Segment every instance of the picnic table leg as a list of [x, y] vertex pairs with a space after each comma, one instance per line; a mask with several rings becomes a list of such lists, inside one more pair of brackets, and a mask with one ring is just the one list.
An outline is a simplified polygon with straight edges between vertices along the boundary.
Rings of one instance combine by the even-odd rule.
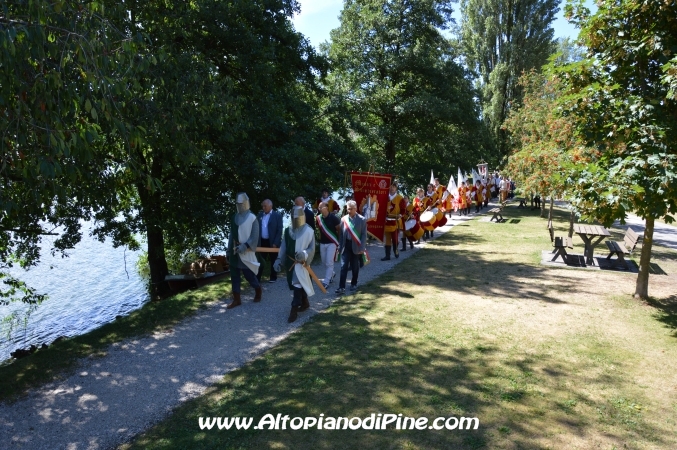
[[595, 241], [593, 243], [591, 238], [591, 243], [589, 253], [589, 263], [594, 266], [594, 249], [600, 242], [606, 238], [606, 236], [599, 236], [599, 238]]
[[586, 236], [588, 235], [580, 234], [579, 235], [584, 242], [585, 246], [584, 247], [584, 255], [586, 263], [586, 264], [590, 263], [591, 257], [589, 257], [589, 248], [591, 243], [589, 238]]

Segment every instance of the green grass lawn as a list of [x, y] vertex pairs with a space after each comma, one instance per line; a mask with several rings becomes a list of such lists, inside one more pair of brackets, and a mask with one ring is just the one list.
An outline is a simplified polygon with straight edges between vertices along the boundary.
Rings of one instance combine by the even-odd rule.
[[[356, 296], [344, 297], [269, 352], [226, 376], [205, 395], [178, 407], [172, 415], [125, 448], [163, 449], [184, 448], [270, 448], [309, 449], [342, 448], [468, 449], [481, 448], [677, 448], [677, 356], [675, 251], [657, 248], [655, 262], [668, 274], [651, 276], [649, 303], [632, 299], [636, 274], [553, 268], [539, 265], [541, 251], [551, 247], [545, 221], [537, 213], [512, 206], [507, 207], [505, 224], [476, 220], [458, 225], [423, 250], [368, 284]], [[255, 422], [268, 413], [302, 417], [366, 417], [373, 413], [390, 413], [413, 417], [477, 417], [481, 422], [478, 430], [228, 430], [199, 430], [198, 417], [255, 417]], [[568, 227], [567, 212], [556, 210], [556, 233], [563, 235]], [[582, 244], [576, 236], [574, 252], [582, 254]]]

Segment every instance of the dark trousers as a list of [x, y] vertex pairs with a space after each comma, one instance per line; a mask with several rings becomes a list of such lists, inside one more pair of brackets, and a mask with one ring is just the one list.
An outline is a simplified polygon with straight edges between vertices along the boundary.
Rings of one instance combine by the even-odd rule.
[[293, 288], [293, 294], [292, 307], [301, 307], [304, 298], [307, 298], [307, 294], [303, 288], [299, 288], [295, 286]]
[[[263, 260], [260, 266], [256, 277], [260, 283], [262, 276], [263, 272], [266, 261], [269, 261], [270, 271], [270, 280], [277, 280], [277, 273], [273, 267], [278, 254], [273, 253], [261, 253], [260, 255]], [[271, 248], [272, 246], [269, 239], [263, 239], [262, 237], [260, 247]]]
[[347, 241], [343, 250], [342, 259], [339, 288], [345, 289], [348, 270], [351, 269], [352, 273], [351, 285], [356, 287], [359, 273], [361, 255], [356, 255], [353, 251], [351, 241]]
[[253, 272], [253, 271], [248, 268], [231, 268], [231, 273], [232, 293], [240, 293], [241, 289], [241, 272], [245, 278], [253, 288], [257, 289], [261, 287], [259, 281]]

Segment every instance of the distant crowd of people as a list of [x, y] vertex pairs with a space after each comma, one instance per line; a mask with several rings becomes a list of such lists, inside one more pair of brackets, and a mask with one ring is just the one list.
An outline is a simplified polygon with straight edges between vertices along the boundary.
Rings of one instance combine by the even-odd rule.
[[[310, 308], [309, 298], [315, 294], [314, 282], [325, 291], [333, 281], [336, 275], [334, 268], [337, 261], [341, 264], [338, 286], [334, 293], [342, 295], [346, 292], [347, 274], [351, 271], [350, 292], [357, 290], [360, 267], [369, 262], [366, 250], [368, 221], [376, 220], [378, 204], [364, 200], [360, 206], [351, 196], [347, 196], [343, 210], [331, 196], [326, 189], [311, 210], [303, 197], [296, 197], [291, 213], [291, 224], [284, 230], [282, 215], [274, 209], [272, 201], [267, 199], [262, 202], [259, 214], [254, 216], [246, 193], [237, 193], [236, 200], [237, 212], [231, 220], [227, 251], [230, 265], [233, 301], [228, 304], [227, 310], [241, 305], [241, 281], [242, 275], [255, 290], [254, 303], [262, 300], [262, 278], [265, 266], [270, 268], [269, 283], [278, 281], [278, 273], [283, 274], [293, 295], [288, 321], [292, 322], [298, 319], [298, 313]], [[474, 204], [476, 213], [486, 206], [491, 198], [506, 200], [514, 195], [515, 183], [511, 180], [496, 173], [473, 180], [460, 179], [460, 186], [448, 189], [436, 179], [424, 189], [418, 188], [412, 202], [408, 196], [400, 194], [396, 183], [391, 184], [386, 206], [384, 230], [385, 256], [380, 260], [385, 261], [399, 257], [399, 253], [425, 240], [432, 238], [435, 229], [445, 225], [452, 213], [467, 215]], [[316, 248], [316, 229], [319, 230], [319, 246], [323, 275], [321, 280], [310, 267]]]

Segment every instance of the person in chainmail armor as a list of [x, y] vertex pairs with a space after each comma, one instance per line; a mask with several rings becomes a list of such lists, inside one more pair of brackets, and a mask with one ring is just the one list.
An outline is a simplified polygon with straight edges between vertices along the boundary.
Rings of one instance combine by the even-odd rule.
[[236, 199], [237, 213], [232, 217], [226, 255], [229, 259], [233, 300], [227, 307], [228, 310], [241, 305], [241, 274], [255, 290], [254, 302], [260, 302], [262, 298], [262, 291], [260, 283], [256, 277], [260, 264], [257, 260], [255, 253], [259, 242], [259, 226], [257, 218], [250, 210], [250, 202], [246, 193], [242, 192], [237, 194]]
[[291, 211], [292, 225], [285, 230], [277, 259], [274, 265], [274, 270], [279, 271], [284, 268], [289, 288], [293, 291], [293, 298], [288, 323], [295, 322], [299, 311], [304, 311], [310, 307], [308, 297], [314, 295], [314, 291], [311, 278], [305, 266], [311, 264], [315, 250], [315, 234], [313, 229], [307, 224], [303, 207], [295, 206]]

